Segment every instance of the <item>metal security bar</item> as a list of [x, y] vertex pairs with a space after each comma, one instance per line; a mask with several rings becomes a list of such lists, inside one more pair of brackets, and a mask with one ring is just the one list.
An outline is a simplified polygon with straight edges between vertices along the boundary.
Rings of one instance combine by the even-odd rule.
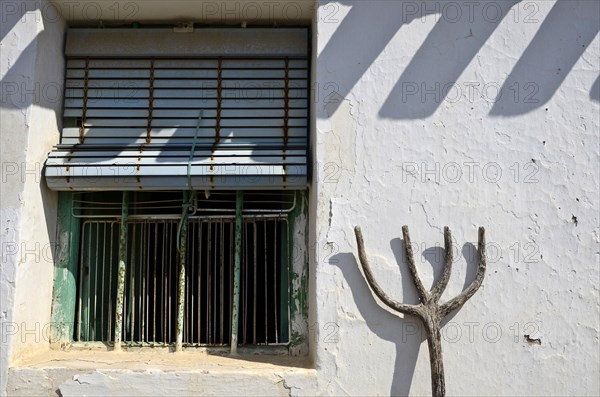
[[119, 220], [89, 220], [82, 223], [79, 264], [78, 301], [78, 310], [76, 316], [75, 341], [101, 341], [106, 342], [114, 340], [114, 322], [117, 292], [119, 229]]
[[242, 264], [241, 302], [240, 345], [275, 344], [285, 344], [289, 341], [287, 332], [288, 326], [289, 312], [288, 267], [281, 264], [289, 262], [288, 254], [289, 240], [289, 225], [286, 217], [245, 217], [244, 222]]
[[[123, 289], [121, 338], [123, 346], [166, 346], [175, 344], [177, 336], [178, 291], [180, 255], [185, 255], [183, 322], [182, 346], [226, 346], [232, 344], [232, 322], [234, 291], [235, 230], [236, 214], [199, 213], [188, 217], [187, 224], [186, 250], [182, 253], [177, 251], [181, 216], [157, 214], [153, 217], [130, 215], [126, 223], [126, 268]], [[280, 345], [289, 343], [289, 251], [290, 237], [288, 215], [284, 212], [294, 206], [287, 200], [281, 213], [241, 213], [240, 298], [237, 326], [237, 345]], [[120, 229], [120, 219], [101, 219], [93, 218], [83, 220], [81, 228], [78, 301], [75, 341], [98, 341], [111, 343], [118, 339], [115, 333], [115, 315], [119, 299], [117, 295]], [[89, 208], [97, 208], [102, 212], [111, 206], [98, 195], [87, 195], [81, 203], [83, 213], [90, 213]], [[140, 202], [145, 209], [150, 205], [144, 198], [129, 202], [130, 212]], [[226, 196], [216, 194], [213, 209], [222, 207]], [[170, 209], [172, 196], [158, 197], [157, 202], [165, 202]], [[250, 203], [269, 201], [249, 194]], [[203, 208], [208, 209], [208, 199], [204, 198]]]
[[166, 344], [175, 340], [176, 315], [177, 311], [177, 235], [178, 219], [148, 221], [138, 220], [130, 222], [128, 229], [131, 257], [130, 255], [125, 290], [124, 311], [125, 319], [122, 331], [124, 345], [140, 342], [154, 344]]
[[188, 268], [186, 286], [185, 324], [183, 338], [185, 345], [226, 345], [230, 342], [231, 330], [231, 310], [233, 267], [234, 218], [213, 218], [211, 219], [194, 219], [190, 220], [189, 236], [191, 244], [188, 252]]

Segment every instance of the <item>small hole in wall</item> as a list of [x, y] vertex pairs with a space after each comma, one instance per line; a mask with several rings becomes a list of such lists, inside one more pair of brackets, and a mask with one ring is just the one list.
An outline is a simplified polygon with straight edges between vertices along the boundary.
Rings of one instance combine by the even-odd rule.
[[542, 344], [541, 339], [537, 338], [531, 338], [530, 335], [524, 335], [525, 340], [528, 344], [533, 345], [540, 345]]

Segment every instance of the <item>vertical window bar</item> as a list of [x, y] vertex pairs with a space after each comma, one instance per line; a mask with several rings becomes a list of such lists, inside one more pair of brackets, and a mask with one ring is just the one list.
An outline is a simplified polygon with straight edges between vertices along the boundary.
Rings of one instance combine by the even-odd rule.
[[224, 344], [224, 319], [225, 313], [224, 314], [225, 293], [224, 295], [225, 289], [225, 274], [224, 270], [225, 264], [225, 244], [224, 237], [225, 235], [224, 230], [225, 226], [224, 219], [221, 218], [219, 224], [219, 247], [220, 245], [219, 258], [220, 285], [219, 289], [220, 297], [219, 301], [220, 311], [220, 331], [219, 329], [220, 337], [220, 344]]
[[237, 354], [238, 336], [239, 303], [240, 293], [241, 252], [242, 234], [242, 223], [243, 193], [239, 189], [236, 193], [236, 211], [235, 228], [234, 263], [233, 297], [231, 320], [231, 354]]
[[95, 340], [96, 336], [97, 303], [97, 291], [99, 259], [99, 240], [100, 223], [96, 223], [96, 232], [95, 241], [96, 239], [94, 258], [94, 266], [93, 273], [90, 270], [90, 278], [92, 273], [94, 277], [93, 284], [93, 290], [90, 291], [90, 302], [92, 302], [88, 312], [89, 319], [88, 323], [90, 328], [90, 334], [88, 340]]
[[207, 330], [208, 332], [207, 337], [207, 341], [210, 345], [213, 342], [212, 337], [212, 313], [211, 309], [213, 301], [212, 298], [212, 266], [211, 262], [212, 250], [212, 223], [208, 219], [207, 224], [208, 241], [207, 248], [207, 276], [208, 280], [207, 285]]
[[86, 265], [84, 273], [86, 277], [85, 288], [86, 302], [84, 314], [85, 319], [84, 326], [84, 340], [89, 341], [90, 339], [90, 329], [89, 318], [90, 308], [91, 286], [91, 262], [94, 255], [93, 255], [92, 251], [93, 231], [92, 229], [93, 223], [89, 223], [89, 232], [90, 238], [88, 244], [88, 248], [86, 261]]
[[188, 222], [187, 218], [188, 212], [188, 206], [192, 197], [189, 191], [183, 191], [183, 197], [182, 214], [180, 220], [178, 233], [179, 241], [176, 243], [180, 245], [178, 249], [179, 257], [179, 271], [178, 286], [177, 290], [178, 294], [177, 305], [176, 352], [182, 351], [184, 320], [185, 290], [186, 292], [186, 268], [185, 270], [188, 232]]
[[264, 266], [264, 328], [264, 332], [265, 344], [268, 344], [268, 263], [267, 240], [267, 222], [263, 222], [263, 230], [264, 238], [263, 242], [264, 248], [264, 256], [263, 260]]
[[107, 334], [106, 341], [112, 341], [112, 321], [111, 323], [112, 315], [113, 300], [112, 297], [112, 286], [113, 284], [112, 277], [114, 250], [113, 251], [114, 245], [114, 231], [115, 223], [110, 221], [110, 247], [109, 266], [108, 289], [108, 303], [107, 326]]
[[244, 238], [242, 240], [244, 250], [243, 265], [244, 278], [243, 309], [243, 344], [247, 344], [247, 331], [248, 297], [248, 263], [249, 265], [248, 256], [248, 244], [247, 240], [248, 236], [248, 223], [244, 221], [243, 225], [244, 229]]
[[[190, 249], [189, 270], [186, 274], [186, 296], [190, 299], [186, 302], [185, 311], [185, 315], [186, 321], [184, 331], [184, 341], [188, 343], [192, 343], [194, 338], [192, 332], [194, 321], [193, 315], [194, 301], [196, 294], [194, 290], [194, 270], [195, 250]], [[189, 225], [191, 236], [190, 242], [194, 242], [195, 240], [196, 231], [195, 224], [191, 224]]]
[[202, 285], [201, 281], [202, 261], [202, 235], [203, 223], [201, 219], [198, 223], [198, 229], [199, 227], [197, 244], [198, 246], [198, 252], [197, 275], [198, 294], [197, 307], [197, 340], [200, 344], [202, 335], [201, 333], [202, 327], [201, 328], [202, 298]]
[[129, 193], [125, 191], [122, 193], [121, 216], [119, 247], [119, 262], [118, 269], [117, 292], [117, 297], [115, 319], [115, 333], [114, 350], [117, 351], [121, 350], [122, 327], [125, 275], [126, 267], [125, 263], [127, 259], [127, 230], [128, 208]]
[[[84, 250], [82, 249], [80, 253], [80, 265], [81, 263], [79, 274], [80, 272], [79, 279], [79, 292], [78, 307], [79, 305], [78, 314], [77, 328], [76, 335], [76, 339], [81, 342], [82, 338], [81, 330], [82, 318], [82, 309], [83, 299], [82, 295], [83, 289], [83, 280], [85, 272], [84, 259]], [[85, 241], [86, 235], [86, 223], [84, 223], [82, 229], [82, 235], [81, 239], [82, 245]]]
[[163, 279], [162, 286], [162, 293], [164, 296], [163, 302], [164, 308], [162, 312], [161, 319], [163, 326], [163, 330], [161, 338], [162, 341], [168, 341], [168, 319], [170, 318], [169, 291], [170, 274], [171, 262], [171, 255], [172, 253], [170, 249], [171, 247], [170, 241], [171, 233], [171, 223], [164, 223], [163, 226], [166, 230], [165, 247], [164, 257], [165, 267], [164, 273], [162, 275]]
[[142, 325], [143, 321], [143, 308], [141, 300], [143, 293], [143, 282], [144, 278], [143, 273], [144, 259], [144, 255], [147, 245], [144, 239], [144, 222], [138, 222], [137, 227], [137, 259], [134, 263], [135, 292], [136, 292], [133, 296], [135, 303], [135, 311], [133, 312], [135, 316], [135, 328], [132, 328], [132, 342], [136, 342], [143, 341]]
[[171, 223], [169, 223], [168, 226], [170, 237], [167, 241], [168, 247], [169, 252], [167, 257], [168, 265], [168, 269], [167, 274], [165, 278], [165, 297], [166, 311], [165, 309], [166, 317], [164, 320], [165, 335], [163, 341], [166, 342], [171, 342], [171, 326], [170, 321], [172, 318], [171, 310], [172, 312], [172, 301], [171, 286], [172, 268], [173, 248], [171, 243], [172, 239], [173, 232]]
[[218, 264], [218, 235], [219, 225], [216, 220], [211, 223], [214, 225], [214, 234], [213, 243], [214, 241], [213, 251], [214, 255], [212, 256], [213, 274], [214, 278], [212, 302], [211, 303], [213, 315], [212, 320], [213, 330], [213, 343], [216, 343], [218, 337], [217, 332], [217, 323], [218, 311], [216, 307], [218, 300], [218, 285], [219, 281]]
[[104, 322], [105, 314], [104, 316], [105, 302], [105, 285], [106, 273], [107, 251], [106, 247], [107, 229], [110, 223], [104, 223], [103, 228], [103, 241], [102, 256], [101, 287], [100, 312], [100, 329], [99, 334], [101, 340], [104, 340]]
[[[228, 297], [229, 297], [227, 308], [226, 320], [230, 320], [233, 312], [234, 287], [235, 275], [234, 276], [235, 268], [235, 222], [228, 221], [228, 229], [229, 233], [227, 250], [228, 256], [228, 260], [227, 264], [228, 270], [228, 280], [227, 285], [229, 289]], [[240, 300], [242, 295], [242, 287], [243, 283], [241, 281], [242, 277], [241, 273], [243, 268], [242, 265], [242, 260], [241, 256], [243, 251], [243, 247], [241, 244], [240, 248], [240, 287], [239, 294]], [[238, 304], [238, 341], [240, 340], [239, 321], [240, 315], [239, 315], [241, 304]], [[240, 231], [243, 233], [243, 218], [242, 220]], [[229, 328], [228, 332], [232, 329], [233, 325], [230, 321]], [[242, 235], [242, 245], [243, 243], [243, 234]], [[229, 344], [233, 341], [229, 340]]]
[[273, 287], [274, 291], [273, 298], [274, 320], [273, 327], [275, 331], [275, 343], [279, 343], [278, 332], [278, 319], [277, 312], [278, 308], [277, 283], [277, 243], [278, 245], [277, 238], [278, 233], [277, 232], [278, 220], [274, 218], [273, 223], [274, 230], [273, 231], [274, 246], [273, 261]]
[[157, 317], [160, 321], [160, 325], [158, 341], [165, 340], [166, 336], [166, 324], [165, 319], [168, 313], [166, 288], [168, 277], [168, 254], [169, 224], [162, 222], [161, 224], [162, 232], [164, 233], [161, 256], [161, 270], [158, 275], [160, 285], [159, 289], [161, 295], [160, 306], [158, 309]]
[[136, 272], [137, 267], [136, 258], [137, 260], [136, 253], [140, 248], [136, 238], [137, 233], [136, 231], [138, 224], [134, 223], [130, 226], [132, 226], [131, 252], [131, 257], [129, 265], [130, 282], [129, 295], [129, 311], [125, 313], [129, 320], [129, 341], [134, 342], [135, 318], [135, 294]]
[[161, 316], [162, 328], [162, 332], [160, 340], [168, 341], [168, 337], [167, 322], [169, 317], [169, 302], [168, 289], [170, 265], [170, 246], [169, 242], [170, 236], [170, 223], [163, 223], [163, 227], [165, 228], [165, 236], [164, 243], [165, 249], [163, 253], [164, 271], [161, 275], [162, 277], [162, 282], [161, 295], [163, 295], [163, 299], [162, 301], [163, 307]]
[[146, 314], [148, 310], [147, 303], [147, 295], [148, 291], [147, 289], [149, 266], [149, 262], [150, 244], [148, 244], [148, 223], [144, 222], [143, 225], [143, 234], [142, 241], [146, 242], [146, 247], [141, 268], [142, 278], [142, 292], [140, 296], [140, 304], [142, 309], [140, 318], [141, 322], [141, 337], [144, 341], [148, 341], [146, 326]]
[[158, 251], [158, 223], [154, 223], [154, 241], [153, 264], [153, 302], [152, 306], [153, 310], [152, 333], [152, 341], [156, 343], [156, 337], [157, 315], [157, 278], [158, 256], [157, 258]]
[[257, 260], [257, 253], [258, 249], [257, 242], [257, 228], [256, 221], [254, 220], [252, 221], [253, 229], [253, 235], [254, 239], [253, 246], [253, 278], [254, 276], [253, 285], [253, 293], [254, 297], [253, 302], [253, 344], [256, 344], [257, 340], [256, 336], [257, 314], [257, 308], [258, 304], [257, 297], [257, 273], [258, 269]]
[[286, 343], [289, 342], [290, 300], [290, 283], [289, 279], [290, 269], [292, 265], [291, 262], [291, 255], [292, 251], [290, 248], [290, 225], [287, 218], [282, 221], [281, 227], [282, 229], [282, 239], [283, 239], [281, 260], [283, 261], [283, 265], [281, 266], [280, 285], [280, 293], [282, 294], [280, 301], [282, 306], [280, 310], [281, 316], [281, 326], [282, 342]]

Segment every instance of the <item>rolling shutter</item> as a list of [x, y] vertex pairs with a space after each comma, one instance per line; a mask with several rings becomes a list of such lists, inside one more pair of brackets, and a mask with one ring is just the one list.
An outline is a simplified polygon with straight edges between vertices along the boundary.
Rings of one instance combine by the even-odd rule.
[[309, 72], [307, 29], [195, 29], [193, 33], [176, 33], [169, 29], [72, 29], [68, 31], [66, 46], [67, 58], [63, 128], [60, 142], [49, 155], [44, 169], [48, 186], [55, 190], [121, 190], [258, 189], [305, 188], [307, 183], [308, 113]]

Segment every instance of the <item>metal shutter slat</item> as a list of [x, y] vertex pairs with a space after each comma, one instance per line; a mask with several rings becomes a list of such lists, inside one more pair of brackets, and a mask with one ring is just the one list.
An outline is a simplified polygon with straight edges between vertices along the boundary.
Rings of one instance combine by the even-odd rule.
[[[118, 176], [127, 177], [146, 177], [155, 176], [168, 177], [187, 176], [187, 164], [175, 165], [166, 164], [168, 165], [141, 166], [131, 163], [117, 163], [112, 165], [102, 166], [91, 164], [83, 166], [55, 167], [48, 171], [48, 176], [68, 176], [72, 178], [83, 177], [89, 178], [93, 176], [104, 177]], [[215, 166], [207, 165], [191, 165], [194, 170], [193, 176], [218, 175], [236, 176], [240, 179], [243, 179], [244, 173], [250, 173], [251, 175], [274, 176], [280, 177], [285, 175], [289, 172], [293, 175], [300, 175], [304, 165], [290, 166], [285, 167], [279, 164], [227, 164]], [[127, 172], [119, 172], [119, 170], [130, 170]]]
[[[98, 126], [99, 127], [86, 127], [83, 132], [84, 140], [96, 138], [101, 139], [136, 137], [146, 137], [147, 128], [140, 127], [129, 127], [114, 128]], [[221, 137], [230, 139], [239, 138], [243, 139], [254, 138], [258, 139], [265, 138], [284, 138], [283, 128], [273, 127], [254, 128], [230, 127], [222, 127], [221, 133]], [[170, 128], [152, 128], [151, 131], [153, 138], [172, 139], [186, 138], [193, 139], [196, 133], [196, 129], [191, 127], [174, 127]], [[214, 126], [211, 128], [200, 128], [196, 139], [209, 139], [214, 140], [215, 134]], [[305, 128], [299, 127], [293, 127], [288, 130], [288, 138], [305, 137]], [[79, 128], [65, 128], [63, 131], [63, 138], [79, 138], [80, 134]]]
[[[221, 118], [226, 119], [279, 118], [284, 118], [284, 109], [221, 109]], [[96, 117], [115, 118], [142, 118], [147, 119], [148, 115], [148, 109], [117, 109], [89, 108], [87, 111], [87, 117], [92, 118]], [[198, 111], [194, 109], [153, 109], [153, 120], [164, 119], [190, 119], [197, 120], [198, 115]], [[289, 108], [289, 118], [307, 118], [308, 112], [307, 108]], [[80, 117], [82, 114], [82, 108], [65, 108], [64, 117]], [[204, 118], [216, 118], [216, 110], [212, 109], [204, 109]]]
[[[284, 106], [284, 99], [223, 99], [221, 106], [224, 109], [282, 109]], [[197, 109], [217, 109], [217, 99], [161, 99], [154, 99], [154, 108]], [[91, 108], [117, 109], [122, 108], [148, 108], [148, 99], [136, 99], [120, 98], [116, 99], [102, 98], [89, 100], [86, 107]], [[65, 98], [65, 107], [72, 108], [83, 108], [83, 104], [84, 100], [80, 98]], [[295, 99], [290, 101], [289, 108], [307, 108], [308, 103], [306, 99]]]
[[[165, 29], [137, 30], [107, 29], [103, 30], [71, 29], [67, 34], [64, 114], [65, 122], [60, 141], [46, 162], [46, 179], [49, 187], [58, 190], [188, 189], [188, 162], [194, 189], [264, 189], [303, 188], [307, 182], [309, 73], [307, 29], [204, 29], [196, 34], [175, 34]], [[115, 40], [118, 34], [127, 34], [128, 40]], [[197, 131], [198, 115], [201, 110], [204, 116]]]

